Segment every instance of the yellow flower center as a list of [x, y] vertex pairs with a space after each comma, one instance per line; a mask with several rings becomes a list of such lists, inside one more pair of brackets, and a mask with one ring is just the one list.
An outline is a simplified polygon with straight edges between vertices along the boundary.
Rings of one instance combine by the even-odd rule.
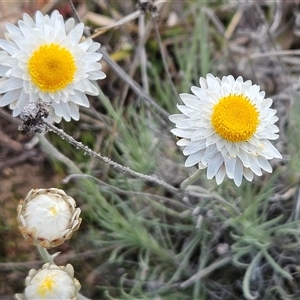
[[218, 103], [214, 106], [211, 121], [216, 133], [220, 135], [224, 139], [231, 142], [241, 142], [249, 140], [256, 130], [259, 123], [259, 114], [256, 107], [251, 103], [249, 98], [244, 95], [240, 94], [231, 94], [227, 96], [220, 99]]
[[58, 211], [56, 206], [53, 206], [49, 208], [49, 211], [50, 213], [53, 217], [57, 215]]
[[46, 296], [44, 295], [50, 292], [51, 294], [51, 292], [54, 287], [56, 283], [51, 276], [48, 276], [39, 284], [38, 289], [38, 294], [42, 297]]
[[76, 69], [75, 61], [73, 56], [71, 52], [66, 48], [54, 43], [47, 44], [41, 45], [38, 49], [34, 51], [28, 62], [28, 68], [30, 76], [34, 84], [41, 90], [45, 92], [55, 92], [59, 91], [63, 89], [74, 80]]

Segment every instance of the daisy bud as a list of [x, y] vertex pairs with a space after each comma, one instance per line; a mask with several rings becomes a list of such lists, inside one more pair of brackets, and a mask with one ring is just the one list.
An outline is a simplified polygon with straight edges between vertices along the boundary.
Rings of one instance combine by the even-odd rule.
[[19, 224], [19, 228], [26, 241], [35, 245], [47, 248], [55, 247], [63, 243], [66, 239], [70, 239], [74, 231], [78, 229], [82, 220], [79, 216], [81, 211], [80, 208], [76, 208], [76, 204], [74, 199], [66, 194], [63, 190], [54, 188], [48, 189], [32, 189], [28, 194], [25, 199], [20, 201], [17, 209], [18, 213], [17, 219]]
[[79, 282], [74, 276], [74, 269], [69, 263], [66, 267], [47, 264], [46, 262], [40, 270], [31, 269], [25, 281], [26, 288], [23, 294], [16, 294], [15, 297], [17, 300], [50, 299], [62, 300], [69, 299], [73, 300], [77, 299], [78, 293], [81, 287]]

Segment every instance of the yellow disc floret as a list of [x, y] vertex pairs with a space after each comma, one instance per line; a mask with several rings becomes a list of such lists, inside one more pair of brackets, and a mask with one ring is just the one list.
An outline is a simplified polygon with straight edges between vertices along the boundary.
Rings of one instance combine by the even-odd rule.
[[39, 284], [38, 289], [37, 291], [40, 296], [43, 297], [47, 294], [52, 292], [53, 288], [56, 286], [56, 282], [55, 281], [51, 276], [48, 276]]
[[76, 66], [73, 54], [66, 48], [54, 43], [44, 44], [40, 46], [33, 52], [28, 62], [28, 69], [31, 79], [36, 86], [41, 90], [45, 92], [56, 92], [62, 90], [69, 84], [73, 82], [75, 75], [76, 70]]
[[49, 209], [49, 212], [52, 217], [55, 217], [57, 215], [58, 211], [57, 207], [53, 205], [53, 207], [52, 205]]
[[227, 96], [222, 98], [221, 98], [217, 104], [213, 107], [213, 111], [211, 119], [212, 124], [217, 134], [218, 134], [224, 139], [230, 142], [243, 142], [249, 140], [255, 132], [259, 123], [259, 115], [258, 111], [256, 107], [250, 100], [247, 96], [240, 94], [231, 94]]

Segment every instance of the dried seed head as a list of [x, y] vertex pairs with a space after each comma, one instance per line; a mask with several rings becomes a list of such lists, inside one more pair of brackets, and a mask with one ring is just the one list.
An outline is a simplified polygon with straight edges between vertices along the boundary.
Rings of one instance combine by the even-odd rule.
[[26, 131], [26, 133], [30, 134], [39, 133], [43, 133], [47, 131], [47, 127], [45, 123], [44, 125], [43, 119], [48, 117], [50, 109], [50, 104], [42, 101], [37, 101], [39, 102], [31, 102], [27, 105], [24, 108], [20, 115], [21, 120], [23, 121], [22, 125], [19, 126], [19, 130], [22, 131]]

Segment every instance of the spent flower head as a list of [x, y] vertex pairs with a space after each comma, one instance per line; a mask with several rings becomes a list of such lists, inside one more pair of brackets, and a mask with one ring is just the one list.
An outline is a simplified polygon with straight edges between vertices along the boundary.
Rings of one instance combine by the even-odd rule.
[[68, 299], [75, 300], [78, 298], [78, 293], [81, 287], [79, 282], [74, 276], [74, 269], [69, 263], [66, 267], [62, 266], [57, 266], [52, 264], [46, 263], [40, 270], [31, 269], [25, 281], [26, 287], [23, 294], [16, 294], [15, 297], [18, 300], [22, 300], [51, 299], [64, 300]]
[[268, 160], [282, 157], [278, 150], [269, 142], [278, 138], [279, 129], [275, 124], [278, 119], [276, 115], [276, 110], [270, 108], [273, 99], [265, 98], [265, 92], [261, 91], [259, 85], [253, 85], [250, 80], [244, 82], [243, 78], [239, 76], [236, 80], [230, 75], [220, 79], [209, 73], [206, 78], [200, 78], [200, 87], [193, 86], [191, 89], [194, 95], [185, 93], [179, 95], [185, 105], [177, 105], [182, 114], [175, 114], [168, 117], [177, 127], [170, 131], [181, 139], [176, 144], [184, 147], [183, 154], [188, 156], [184, 166], [189, 167], [197, 164], [200, 170], [207, 168], [207, 177], [211, 180], [214, 176], [218, 185], [222, 182], [226, 175], [235, 182], [238, 187], [241, 183], [243, 177], [252, 182], [254, 174], [261, 176], [263, 171], [272, 172], [272, 168]]
[[28, 14], [24, 14], [23, 19], [18, 22], [18, 27], [12, 24], [7, 24], [6, 40], [0, 40], [0, 47], [5, 51], [0, 51], [0, 76], [4, 77], [0, 81], [0, 93], [6, 93], [0, 101], [0, 106], [10, 105], [14, 116], [18, 116], [29, 102], [35, 102], [40, 99], [51, 104], [49, 119], [59, 123], [63, 116], [66, 121], [79, 120], [79, 106], [89, 107], [89, 102], [86, 95], [99, 95], [99, 90], [93, 81], [105, 78], [105, 74], [101, 70], [100, 60], [102, 55], [96, 52], [101, 45], [89, 39], [82, 41], [84, 27], [83, 23], [76, 25], [73, 17], [64, 22], [62, 15], [58, 11], [54, 11], [51, 16], [45, 15], [38, 11], [35, 16], [35, 22]]
[[63, 243], [66, 239], [70, 239], [74, 231], [78, 229], [82, 220], [79, 216], [81, 211], [80, 208], [76, 208], [76, 204], [74, 199], [66, 194], [63, 190], [54, 188], [48, 189], [32, 189], [28, 194], [25, 200], [21, 200], [18, 206], [18, 214], [17, 219], [19, 224], [19, 228], [26, 241], [35, 245], [47, 248], [55, 247]]

